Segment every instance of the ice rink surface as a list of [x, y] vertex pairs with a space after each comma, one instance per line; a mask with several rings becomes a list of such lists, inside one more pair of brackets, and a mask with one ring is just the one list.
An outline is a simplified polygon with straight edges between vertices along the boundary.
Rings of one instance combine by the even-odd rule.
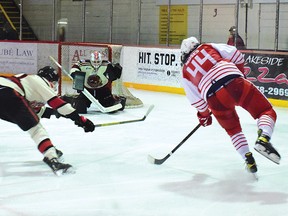
[[58, 177], [54, 175], [47, 165], [42, 162], [42, 156], [28, 135], [20, 130], [17, 126], [0, 120], [1, 133], [0, 156], [0, 216], [7, 216], [241, 216], [278, 216], [287, 215], [288, 209], [288, 141], [288, 110], [283, 108], [276, 108], [278, 119], [272, 139], [272, 142], [282, 156], [281, 165], [276, 165], [253, 150], [257, 134], [256, 121], [250, 117], [246, 110], [238, 109], [243, 129], [258, 165], [258, 173], [259, 181], [255, 181], [251, 175], [245, 169], [244, 161], [234, 149], [228, 136], [213, 118], [213, 125], [205, 128], [201, 127], [162, 165], [152, 165], [147, 160], [147, 154], [157, 158], [162, 158], [172, 150], [198, 123], [195, 109], [190, 106], [185, 96], [181, 95], [135, 90], [131, 89], [132, 93], [144, 102], [145, 107], [134, 109], [129, 109], [113, 114], [104, 114], [90, 110], [86, 116], [96, 124], [142, 118], [149, 106], [154, 103], [154, 108], [145, 121], [134, 123], [102, 127], [97, 128], [93, 133], [84, 133], [83, 129], [76, 127], [69, 119], [59, 118], [43, 119], [42, 122], [48, 131], [55, 146], [64, 152], [65, 162], [72, 164], [76, 169], [76, 174]]

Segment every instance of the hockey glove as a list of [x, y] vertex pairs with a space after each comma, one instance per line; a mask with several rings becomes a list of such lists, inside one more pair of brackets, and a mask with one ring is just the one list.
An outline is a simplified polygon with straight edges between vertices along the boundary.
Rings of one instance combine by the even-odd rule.
[[48, 107], [46, 107], [44, 112], [41, 117], [42, 118], [46, 118], [50, 119], [51, 115], [55, 115], [56, 118], [60, 118], [61, 117], [60, 113], [56, 112], [58, 111]]
[[202, 116], [200, 112], [197, 112], [197, 116], [200, 124], [204, 127], [208, 126], [212, 124], [212, 117], [210, 113], [208, 116]]
[[109, 81], [111, 81], [111, 82], [116, 80], [120, 78], [122, 73], [122, 68], [120, 64], [118, 63], [113, 66], [112, 64], [108, 64], [107, 67], [106, 72], [105, 70], [104, 74]]
[[92, 121], [91, 121], [83, 116], [80, 116], [79, 119], [75, 120], [75, 125], [76, 125], [83, 128], [85, 132], [93, 132], [95, 128], [95, 126]]

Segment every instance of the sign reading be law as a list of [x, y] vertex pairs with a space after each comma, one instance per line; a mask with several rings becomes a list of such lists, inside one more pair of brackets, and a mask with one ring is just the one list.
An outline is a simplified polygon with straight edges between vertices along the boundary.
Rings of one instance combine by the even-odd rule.
[[245, 56], [245, 72], [247, 79], [254, 83], [263, 94], [268, 98], [286, 100], [288, 100], [288, 81], [287, 77], [288, 71], [288, 53], [284, 52], [274, 52], [256, 51], [246, 50], [241, 52], [243, 52]]

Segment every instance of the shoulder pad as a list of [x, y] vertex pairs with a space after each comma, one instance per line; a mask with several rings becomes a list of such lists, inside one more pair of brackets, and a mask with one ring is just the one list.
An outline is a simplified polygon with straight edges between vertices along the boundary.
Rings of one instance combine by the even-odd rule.
[[79, 62], [79, 66], [91, 66], [91, 64], [90, 60], [82, 60]]
[[106, 65], [111, 64], [109, 61], [105, 60], [103, 60], [101, 66], [108, 66]]

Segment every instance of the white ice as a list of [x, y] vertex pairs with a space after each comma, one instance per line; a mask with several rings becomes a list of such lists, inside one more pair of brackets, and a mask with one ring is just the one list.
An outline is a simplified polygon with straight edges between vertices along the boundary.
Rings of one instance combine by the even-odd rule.
[[287, 108], [276, 108], [278, 119], [272, 139], [272, 142], [282, 155], [281, 165], [275, 164], [253, 150], [257, 134], [256, 121], [244, 110], [238, 109], [243, 129], [258, 165], [258, 182], [245, 169], [244, 161], [234, 149], [228, 136], [215, 120], [211, 126], [205, 128], [201, 127], [162, 165], [152, 165], [147, 160], [147, 154], [157, 158], [161, 158], [168, 154], [198, 123], [195, 109], [191, 107], [184, 95], [153, 92], [131, 89], [132, 93], [145, 103], [144, 108], [130, 109], [113, 114], [106, 114], [90, 111], [86, 116], [96, 124], [142, 118], [150, 104], [155, 104], [154, 108], [145, 121], [97, 128], [93, 133], [85, 133], [82, 129], [75, 126], [70, 120], [61, 118], [45, 119], [41, 121], [48, 131], [55, 146], [64, 152], [65, 162], [72, 164], [76, 169], [76, 174], [58, 177], [53, 174], [47, 165], [42, 162], [42, 156], [28, 135], [20, 130], [17, 126], [0, 120], [1, 133], [0, 154], [0, 216], [7, 216], [241, 216], [272, 216], [287, 215], [288, 207], [288, 146], [288, 120]]

